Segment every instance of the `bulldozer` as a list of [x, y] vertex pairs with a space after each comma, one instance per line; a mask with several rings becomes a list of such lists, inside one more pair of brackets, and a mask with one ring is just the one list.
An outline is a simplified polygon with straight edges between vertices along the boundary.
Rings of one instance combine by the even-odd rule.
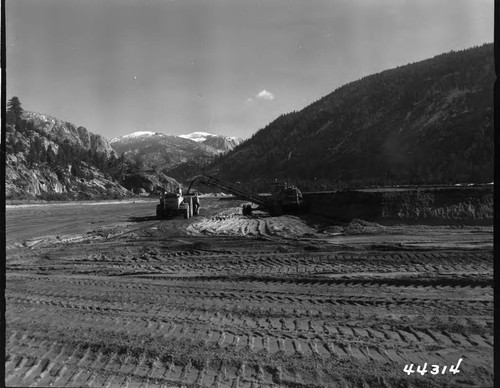
[[156, 205], [156, 215], [159, 219], [175, 217], [181, 215], [186, 219], [199, 215], [200, 207], [200, 201], [197, 193], [185, 194], [184, 196], [180, 190], [176, 192], [162, 192], [160, 199], [160, 203]]

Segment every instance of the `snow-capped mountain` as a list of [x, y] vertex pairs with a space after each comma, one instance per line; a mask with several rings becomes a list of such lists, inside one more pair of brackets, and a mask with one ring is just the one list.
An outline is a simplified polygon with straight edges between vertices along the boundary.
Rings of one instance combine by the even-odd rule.
[[207, 138], [213, 137], [219, 135], [215, 135], [205, 132], [192, 132], [194, 133], [179, 135], [179, 137], [180, 137], [192, 140], [198, 142], [203, 142], [207, 140]]
[[208, 160], [219, 154], [226, 152], [232, 149], [242, 141], [241, 139], [212, 134], [205, 132], [196, 132], [179, 136], [171, 135], [149, 131], [138, 131], [133, 133], [119, 137], [114, 138], [110, 140], [111, 147], [119, 154], [125, 153], [125, 155], [138, 159], [148, 166], [155, 166], [161, 169], [170, 169], [183, 163], [196, 161]]
[[231, 150], [235, 147], [242, 142], [242, 139], [235, 137], [227, 137], [229, 136], [211, 134], [206, 132], [194, 132], [189, 134], [179, 135], [180, 137], [192, 140], [199, 143], [202, 143], [213, 148], [219, 152], [219, 153], [223, 153]]
[[109, 143], [131, 139], [146, 137], [148, 137], [156, 135], [157, 133], [150, 131], [138, 131], [133, 133], [119, 137], [116, 137], [110, 140]]

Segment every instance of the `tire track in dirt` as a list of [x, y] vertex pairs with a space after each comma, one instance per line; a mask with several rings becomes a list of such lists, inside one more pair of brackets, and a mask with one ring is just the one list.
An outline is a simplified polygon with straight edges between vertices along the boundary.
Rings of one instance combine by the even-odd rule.
[[[17, 356], [14, 373], [8, 370], [9, 382], [24, 385], [28, 383], [39, 385], [54, 383], [58, 385], [74, 385], [78, 386], [109, 383], [118, 383], [129, 379], [138, 383], [166, 384], [179, 382], [190, 383], [197, 383], [203, 386], [209, 386], [217, 381], [228, 380], [228, 371], [222, 372], [220, 367], [211, 368], [208, 361], [203, 367], [195, 367], [191, 364], [176, 364], [172, 361], [166, 362], [143, 354], [133, 357], [111, 351], [102, 347], [93, 347], [82, 344], [75, 345], [73, 352], [58, 342], [39, 346], [39, 357], [26, 358]], [[178, 342], [185, 336], [204, 334], [206, 345], [218, 348], [226, 352], [252, 352], [257, 353], [261, 352], [273, 354], [280, 352], [289, 356], [329, 358], [335, 360], [356, 360], [360, 362], [374, 362], [392, 365], [400, 365], [407, 360], [405, 353], [395, 347], [365, 344], [357, 338], [373, 335], [387, 339], [391, 338], [390, 334], [380, 332], [374, 333], [373, 329], [338, 327], [336, 331], [355, 338], [348, 341], [313, 339], [308, 341], [300, 337], [291, 338], [286, 335], [275, 337], [258, 332], [241, 334], [225, 330], [192, 331], [181, 328], [168, 331], [169, 336]], [[412, 362], [450, 362], [448, 358], [422, 351], [413, 355]], [[233, 371], [233, 382], [238, 375], [245, 381], [250, 382], [253, 378], [240, 367], [238, 371]], [[263, 369], [260, 365], [260, 381], [273, 382], [273, 375], [263, 376]], [[395, 339], [408, 337], [408, 333], [399, 332], [391, 334]], [[436, 337], [437, 333], [429, 333]], [[209, 384], [203, 385], [203, 380]]]
[[[219, 367], [212, 371], [207, 367], [200, 369], [195, 367], [191, 364], [177, 364], [172, 361], [168, 362], [163, 362], [158, 359], [151, 360], [143, 356], [138, 358], [114, 353], [108, 354], [104, 348], [93, 348], [77, 345], [72, 355], [59, 353], [55, 361], [49, 362], [47, 357], [54, 353], [51, 349], [46, 350], [45, 356], [18, 359], [16, 373], [11, 373], [5, 382], [25, 386], [29, 384], [36, 386], [52, 385], [63, 386], [115, 386], [125, 384], [139, 386], [145, 383], [167, 386], [181, 381], [186, 384], [198, 384], [198, 386], [212, 386], [211, 382], [216, 380]], [[225, 367], [223, 377], [220, 381], [232, 382], [236, 377], [235, 372], [229, 371], [230, 367]], [[52, 348], [64, 345], [55, 343]], [[43, 372], [37, 374], [38, 370]]]
[[[30, 284], [23, 284], [17, 291], [28, 289], [32, 292], [48, 293], [53, 292], [58, 292], [58, 288], [67, 284], [73, 287], [72, 294], [88, 293], [88, 286], [106, 288], [102, 291], [111, 294], [118, 292], [132, 293], [138, 290], [159, 293], [175, 292], [183, 294], [196, 293], [201, 295], [205, 292], [212, 292], [225, 293], [229, 292], [240, 293], [248, 293], [264, 295], [276, 295], [279, 299], [279, 295], [284, 293], [289, 294], [288, 285], [295, 285], [296, 295], [305, 297], [310, 294], [311, 286], [328, 286], [313, 290], [315, 296], [330, 296], [329, 287], [345, 286], [345, 285], [360, 289], [386, 286], [385, 289], [391, 289], [393, 285], [389, 279], [379, 283], [373, 280], [353, 279], [342, 279], [334, 281], [326, 281], [307, 278], [286, 279], [269, 277], [240, 277], [236, 278], [218, 277], [170, 277], [154, 284], [132, 282], [128, 283], [99, 280], [84, 280], [80, 278], [76, 278], [65, 280], [46, 277], [39, 278], [20, 276], [16, 279], [30, 279]], [[473, 287], [469, 285], [445, 286], [428, 285], [424, 280], [410, 280], [400, 285], [396, 281], [394, 285], [416, 291], [435, 290], [443, 291], [447, 289], [449, 295], [451, 291], [464, 286], [469, 290], [477, 289], [486, 292], [492, 287], [482, 285]], [[262, 291], [258, 293], [252, 292], [256, 285], [265, 285], [267, 291]], [[203, 290], [210, 285], [217, 287], [217, 291]]]
[[[10, 290], [6, 293], [11, 306], [35, 305], [48, 311], [45, 320], [50, 320], [50, 313], [71, 311], [74, 316], [72, 326], [76, 329], [86, 327], [103, 330], [110, 327], [120, 327], [133, 337], [145, 334], [153, 337], [161, 335], [175, 343], [188, 339], [201, 342], [205, 348], [219, 350], [243, 359], [249, 354], [279, 355], [366, 363], [373, 362], [383, 365], [399, 365], [409, 360], [404, 349], [414, 349], [418, 343], [421, 349], [412, 351], [412, 361], [417, 362], [428, 362], [432, 359], [441, 364], [452, 362], [454, 356], [436, 352], [436, 349], [447, 351], [458, 346], [462, 349], [491, 349], [493, 339], [478, 334], [468, 335], [448, 331], [391, 329], [365, 326], [354, 327], [338, 325], [329, 320], [301, 318], [256, 318], [239, 314], [219, 315], [215, 313], [217, 299], [223, 304], [235, 299], [250, 305], [258, 304], [320, 307], [325, 305], [358, 307], [369, 306], [385, 309], [392, 304], [397, 307], [417, 305], [438, 308], [444, 301], [458, 307], [471, 303], [484, 303], [490, 308], [491, 300], [478, 301], [471, 298], [441, 299], [425, 296], [428, 290], [466, 288], [490, 291], [491, 287], [470, 279], [455, 284], [446, 279], [440, 279], [430, 284], [423, 279], [377, 279], [367, 278], [319, 279], [304, 277], [303, 265], [295, 267], [294, 277], [246, 276], [168, 278], [155, 284], [145, 284], [136, 277], [127, 283], [109, 278], [100, 280], [80, 278], [61, 281], [53, 277], [49, 282], [45, 277], [14, 276], [14, 278], [34, 281], [26, 291]], [[258, 367], [250, 377], [235, 370], [233, 379], [224, 380], [219, 368], [196, 366], [185, 364], [170, 366], [158, 364], [154, 370], [150, 361], [127, 359], [118, 364], [116, 358], [97, 352], [84, 356], [75, 365], [63, 360], [56, 347], [47, 349], [49, 355], [32, 359], [13, 351], [9, 366], [10, 381], [15, 383], [41, 385], [53, 382], [75, 385], [114, 384], [199, 384], [209, 386], [222, 381], [250, 385], [274, 380], [273, 375], [258, 379]], [[357, 287], [368, 291], [374, 288], [403, 288], [410, 294], [420, 295], [412, 298], [402, 296], [384, 297], [370, 297], [351, 295], [333, 297], [324, 291], [300, 293], [311, 287], [334, 288]], [[142, 300], [138, 293], [148, 300], [154, 295], [162, 301], [161, 294], [168, 295], [165, 300], [174, 299], [178, 310], [166, 309], [154, 310], [154, 317], [146, 313], [149, 307], [140, 306]], [[262, 265], [253, 268], [256, 273], [279, 262], [288, 262], [286, 257], [275, 258], [257, 257]], [[44, 319], [38, 308], [33, 308], [23, 316]], [[299, 287], [293, 294], [279, 288], [290, 285]], [[201, 267], [186, 264], [186, 269], [192, 273]], [[294, 376], [281, 376], [282, 381], [297, 381]], [[225, 290], [210, 290], [221, 285], [225, 286]], [[212, 310], [205, 311], [198, 308], [205, 305]], [[16, 343], [11, 341], [9, 348], [16, 349]], [[419, 271], [432, 269], [416, 266]], [[111, 299], [107, 304], [99, 297]], [[198, 259], [207, 258], [204, 254], [199, 254]], [[180, 259], [191, 256], [179, 254]], [[317, 267], [318, 261], [311, 260]], [[277, 290], [269, 291], [270, 286]]]
[[[87, 325], [92, 328], [121, 327], [126, 329], [130, 335], [146, 334], [154, 336], [157, 332], [175, 342], [188, 338], [205, 341], [205, 347], [219, 349], [230, 354], [262, 353], [271, 355], [280, 352], [286, 356], [317, 357], [335, 360], [339, 359], [399, 365], [407, 360], [404, 352], [405, 348], [411, 349], [413, 341], [426, 338], [430, 349], [438, 346], [442, 349], [453, 348], [459, 340], [462, 346], [468, 339], [460, 334], [430, 331], [424, 332], [414, 332], [402, 330], [381, 330], [376, 328], [336, 326], [334, 322], [319, 320], [287, 318], [276, 322], [269, 318], [259, 319], [244, 316], [236, 317], [229, 314], [208, 313], [179, 310], [167, 313], [173, 317], [169, 320], [140, 319], [134, 320], [127, 316], [118, 319], [115, 314], [107, 316], [96, 311], [89, 317], [84, 310], [82, 317], [74, 317], [75, 327], [84, 330]], [[93, 355], [83, 355], [77, 365], [67, 371], [69, 363], [65, 361], [66, 368], [57, 374], [63, 367], [55, 363], [50, 368], [43, 365], [43, 358], [31, 361], [27, 366], [40, 371], [44, 382], [50, 381], [51, 371], [62, 381], [70, 379], [69, 384], [80, 386], [89, 382], [112, 378], [113, 383], [128, 378], [132, 381], [143, 382], [147, 372], [139, 372], [142, 363], [133, 360], [125, 361], [120, 365], [119, 373], [112, 373], [102, 356], [95, 350]], [[169, 374], [169, 378], [161, 380], [155, 379], [156, 383], [196, 382], [201, 374], [203, 381], [213, 371], [180, 366]], [[412, 360], [424, 360], [443, 364], [451, 360], [436, 354], [431, 354], [423, 348], [421, 352], [414, 352]], [[18, 375], [18, 381], [25, 383], [29, 369]], [[33, 315], [40, 319], [45, 318], [34, 310]], [[200, 330], [200, 325], [192, 325], [199, 322], [204, 329], [209, 323], [208, 330]], [[53, 312], [47, 309], [46, 314], [50, 316]], [[473, 343], [469, 342], [468, 348], [474, 347]], [[11, 345], [15, 340], [11, 335]], [[53, 354], [58, 349], [51, 349]], [[100, 361], [103, 365], [97, 368]]]
[[[320, 339], [323, 347], [328, 343], [324, 338], [334, 339], [345, 338], [349, 340], [358, 341], [361, 337], [368, 344], [380, 346], [379, 341], [374, 340], [383, 338], [398, 341], [398, 346], [403, 346], [423, 340], [431, 345], [441, 344], [448, 345], [457, 344], [469, 346], [479, 346], [477, 339], [471, 341], [467, 337], [454, 332], [452, 338], [448, 333], [444, 336], [436, 333], [400, 330], [392, 331], [393, 336], [388, 335], [387, 329], [383, 332], [372, 327], [369, 332], [367, 328], [352, 329], [348, 327], [337, 327], [327, 321], [319, 319], [298, 319], [282, 318], [278, 320], [269, 318], [256, 320], [250, 317], [234, 317], [230, 314], [226, 316], [216, 313], [207, 314], [195, 309], [187, 310], [154, 311], [154, 318], [130, 307], [123, 307], [119, 309], [93, 305], [91, 301], [87, 304], [68, 304], [63, 301], [56, 303], [52, 300], [44, 301], [37, 298], [34, 303], [49, 306], [42, 312], [34, 311], [33, 316], [37, 317], [52, 314], [51, 309], [56, 308], [70, 308], [85, 313], [91, 310], [93, 315], [75, 318], [73, 321], [78, 328], [87, 324], [92, 327], [98, 326], [105, 329], [111, 323], [117, 327], [125, 327], [127, 331], [138, 334], [144, 332], [153, 335], [159, 331], [166, 330], [164, 326], [169, 324], [171, 328], [177, 325], [209, 323], [217, 327], [230, 329], [230, 340], [221, 340], [220, 347], [224, 342], [231, 343], [234, 336], [239, 338], [237, 342], [242, 346], [259, 349], [266, 348], [269, 352], [270, 347], [277, 350], [295, 349], [295, 352], [320, 354], [317, 345], [313, 346], [309, 343], [302, 344], [300, 339], [307, 340]], [[215, 329], [209, 336], [214, 341], [220, 341], [223, 332]], [[120, 313], [129, 315], [130, 310], [137, 314], [135, 319], [118, 317]], [[34, 302], [27, 299], [20, 299], [19, 303]], [[189, 337], [196, 338], [188, 329], [188, 333], [183, 334]], [[484, 339], [479, 343], [483, 346], [488, 344]], [[254, 335], [250, 336], [246, 332], [249, 328]], [[369, 349], [369, 353], [378, 354], [373, 349]], [[267, 345], [261, 344], [260, 341], [267, 341]], [[241, 332], [234, 332], [237, 328]], [[177, 338], [181, 338], [179, 331]], [[280, 334], [287, 338], [280, 338]], [[361, 350], [359, 354], [365, 354]]]
[[[447, 289], [451, 290], [459, 288], [478, 289], [493, 289], [493, 282], [490, 275], [488, 278], [477, 277], [473, 274], [469, 277], [464, 277], [460, 279], [454, 278], [426, 278], [425, 276], [404, 278], [397, 277], [400, 273], [393, 274], [389, 273], [385, 273], [378, 279], [377, 274], [371, 273], [364, 278], [359, 274], [347, 274], [337, 278], [293, 276], [286, 277], [282, 276], [263, 275], [259, 276], [255, 275], [235, 276], [228, 275], [208, 276], [193, 276], [185, 277], [181, 276], [157, 275], [153, 276], [147, 275], [139, 275], [137, 276], [144, 279], [174, 281], [192, 281], [225, 284], [235, 282], [266, 286], [287, 285], [295, 284], [300, 285], [310, 285], [334, 287], [359, 286], [368, 288], [373, 287], [398, 287], [405, 288], [418, 287], [421, 289], [438, 289], [442, 290]], [[390, 278], [391, 274], [395, 278]]]
[[[493, 265], [493, 254], [488, 251], [475, 251], [466, 253], [453, 251], [442, 251], [438, 257], [433, 251], [413, 252], [386, 252], [382, 254], [376, 251], [344, 252], [296, 252], [296, 248], [286, 245], [278, 246], [274, 243], [263, 242], [250, 239], [238, 239], [236, 244], [237, 248], [226, 247], [223, 249], [211, 248], [216, 246], [212, 239], [202, 240], [183, 237], [183, 240], [172, 239], [170, 244], [161, 239], [141, 242], [136, 239], [117, 243], [113, 242], [105, 245], [109, 247], [109, 253], [114, 253], [121, 250], [138, 249], [145, 253], [161, 254], [165, 258], [176, 258], [190, 256], [194, 261], [200, 256], [217, 259], [227, 258], [235, 264], [241, 265], [242, 261], [256, 263], [262, 260], [274, 262], [279, 265], [295, 265], [300, 264], [309, 265], [317, 263], [334, 264], [346, 264], [350, 266], [367, 268], [376, 268], [380, 266], [399, 266], [403, 268], [409, 265], [419, 265], [423, 268], [428, 267], [431, 271], [435, 271], [437, 266], [444, 264], [451, 265]], [[40, 250], [55, 253], [61, 251], [61, 255], [81, 257], [81, 248], [76, 244], [67, 244], [63, 247], [51, 247]], [[100, 256], [105, 249], [99, 244], [86, 244], [90, 250], [95, 249]], [[257, 244], [264, 245], [266, 249], [251, 248]], [[196, 247], [206, 245], [203, 250]], [[233, 240], [231, 245], [236, 245]]]
[[[75, 308], [83, 314], [92, 314], [91, 320], [77, 318], [76, 326], [88, 325], [93, 327], [99, 322], [98, 327], [126, 327], [130, 333], [140, 334], [146, 332], [150, 335], [172, 329], [177, 324], [179, 332], [171, 331], [171, 338], [178, 340], [185, 338], [200, 338], [200, 332], [197, 325], [213, 324], [216, 328], [209, 330], [201, 337], [207, 339], [205, 344], [229, 351], [240, 352], [244, 349], [251, 352], [263, 352], [271, 354], [282, 352], [287, 355], [299, 355], [307, 357], [340, 358], [365, 362], [369, 360], [380, 363], [394, 362], [399, 363], [405, 361], [405, 354], [397, 349], [410, 349], [413, 343], [424, 340], [431, 348], [437, 346], [444, 349], [459, 345], [463, 348], [492, 346], [492, 339], [480, 336], [475, 338], [455, 333], [411, 331], [382, 331], [372, 327], [363, 327], [351, 328], [344, 326], [334, 327], [326, 321], [283, 318], [278, 322], [268, 319], [257, 319], [243, 316], [222, 316], [196, 311], [195, 305], [191, 311], [184, 311], [195, 298], [205, 302], [217, 295], [231, 299], [241, 294], [234, 290], [230, 293], [226, 292], [187, 292], [181, 291], [188, 296], [183, 310], [163, 312], [155, 311], [155, 315], [164, 318], [163, 322], [156, 321], [142, 311], [138, 311], [136, 303], [132, 300], [124, 305], [120, 300], [121, 309], [113, 311], [98, 301], [85, 301], [86, 297], [92, 298], [92, 293], [86, 294], [79, 291], [69, 297], [72, 298], [71, 308]], [[67, 309], [68, 305], [57, 303], [58, 295], [64, 302], [64, 296], [56, 290], [49, 290], [44, 306]], [[118, 314], [131, 312], [142, 317], [138, 322], [116, 318], [110, 322], [110, 318], [104, 318], [105, 313]], [[73, 383], [78, 384], [100, 376], [79, 370], [73, 374]], [[38, 368], [45, 382], [48, 377], [45, 372], [55, 370], [57, 366], [49, 366], [40, 364], [28, 363], [29, 368]], [[135, 289], [154, 294], [160, 287], [137, 284]], [[413, 358], [418, 359], [426, 358], [421, 353], [413, 352]], [[446, 357], [435, 355], [441, 364], [446, 361]], [[389, 341], [394, 347], [380, 344], [380, 340]], [[40, 312], [32, 309], [33, 315], [40, 319]], [[282, 299], [274, 297], [272, 301], [282, 303]], [[311, 302], [311, 298], [306, 295], [300, 297]], [[206, 376], [210, 373], [205, 371], [202, 376]], [[99, 281], [100, 285], [104, 288], [105, 284]], [[293, 303], [297, 304], [296, 295]], [[101, 305], [94, 306], [95, 302]]]
[[[289, 303], [297, 305], [324, 305], [373, 306], [381, 306], [386, 307], [391, 305], [400, 306], [409, 306], [422, 305], [430, 308], [442, 305], [444, 299], [437, 297], [432, 298], [426, 297], [402, 297], [394, 296], [390, 298], [377, 296], [373, 297], [366, 296], [362, 297], [356, 296], [333, 297], [326, 295], [322, 296], [302, 295], [289, 295], [266, 292], [256, 293], [248, 290], [236, 292], [220, 291], [208, 291], [192, 289], [179, 289], [172, 287], [166, 287], [162, 289], [162, 295], [157, 295], [157, 299], [170, 299], [174, 296], [177, 301], [183, 300], [187, 302], [195, 300], [211, 300], [230, 301], [235, 300], [248, 302]], [[23, 292], [17, 293], [6, 291], [6, 297], [8, 301], [14, 301], [17, 296], [17, 301], [23, 301], [28, 303], [68, 305], [67, 299], [81, 300], [85, 298], [79, 291], [63, 291], [51, 290], [47, 291], [39, 290], [35, 294], [27, 295]], [[448, 298], [446, 302], [449, 308], [461, 306], [471, 308], [475, 306], [479, 308], [488, 307], [493, 307], [493, 300], [492, 296], [486, 299], [468, 298]], [[121, 292], [121, 304], [127, 302], [133, 305], [141, 302], [140, 298], [133, 293], [125, 294]], [[90, 302], [87, 309], [100, 309], [109, 304], [98, 299]], [[99, 297], [105, 299], [117, 293], [107, 291], [105, 295]], [[146, 295], [142, 299], [148, 299]]]
[[[194, 273], [198, 272], [206, 277], [208, 273], [227, 273], [224, 277], [217, 275], [213, 279], [231, 278], [227, 275], [234, 275], [238, 276], [237, 280], [252, 280], [251, 275], [258, 279], [258, 275], [266, 274], [268, 279], [262, 279], [268, 282], [271, 280], [283, 282], [301, 282], [331, 284], [352, 281], [396, 286], [417, 283], [422, 285], [431, 284], [437, 286], [488, 286], [492, 284], [489, 280], [492, 274], [492, 265], [480, 266], [474, 263], [472, 272], [470, 267], [466, 270], [461, 267], [458, 271], [456, 266], [442, 266], [437, 274], [431, 271], [423, 272], [414, 267], [400, 268], [383, 268], [379, 266], [370, 273], [366, 267], [363, 271], [353, 272], [351, 267], [350, 272], [328, 265], [314, 264], [312, 270], [308, 267], [282, 263], [288, 258], [282, 259], [281, 266], [257, 265], [265, 259], [252, 261], [251, 257], [245, 260], [249, 266], [245, 267], [240, 264], [234, 268], [226, 264], [219, 265], [203, 262], [207, 257], [201, 256], [196, 258], [204, 263], [164, 265], [163, 259], [157, 259], [158, 263], [145, 265], [137, 264], [137, 259], [129, 259], [129, 262], [122, 262], [118, 260], [93, 263], [73, 261], [67, 261], [67, 264], [61, 263], [51, 264], [50, 269], [60, 269], [81, 267], [94, 268], [96, 273], [107, 273], [106, 269], [107, 265], [111, 271], [121, 270], [130, 275], [150, 274], [158, 276], [184, 272]], [[427, 274], [433, 274], [433, 278], [421, 278]], [[272, 279], [271, 275], [275, 273], [281, 277]], [[462, 278], [458, 277], [462, 271]], [[300, 275], [300, 280], [295, 279]], [[486, 276], [486, 280], [480, 276]], [[244, 273], [245, 277], [240, 276]]]
[[[316, 257], [307, 261], [292, 260], [288, 256], [278, 259], [268, 255], [263, 257], [245, 257], [234, 264], [234, 258], [223, 260], [219, 257], [211, 263], [207, 256], [198, 251], [194, 256], [189, 252], [177, 252], [181, 261], [167, 265], [168, 260], [156, 252], [151, 253], [152, 259], [148, 259], [145, 253], [122, 261], [114, 259], [107, 260], [104, 254], [99, 260], [94, 256], [91, 262], [86, 259], [78, 260], [67, 260], [57, 263], [50, 263], [48, 269], [52, 271], [59, 271], [70, 270], [74, 273], [93, 273], [102, 275], [123, 276], [138, 276], [168, 279], [169, 274], [180, 276], [186, 274], [207, 276], [212, 273], [220, 278], [220, 273], [225, 273], [226, 279], [235, 276], [240, 280], [251, 280], [252, 275], [256, 278], [265, 276], [272, 278], [275, 273], [274, 279], [262, 279], [269, 284], [270, 280], [285, 282], [328, 284], [341, 284], [349, 285], [365, 283], [369, 285], [374, 284], [398, 286], [415, 285], [425, 285], [459, 287], [487, 287], [491, 285], [492, 266], [485, 264], [474, 264], [473, 268], [461, 266], [441, 265], [438, 273], [428, 271], [423, 273], [420, 265], [384, 267], [376, 266], [369, 273], [370, 267], [364, 267], [364, 271], [353, 272], [353, 267], [321, 263]], [[14, 270], [22, 270], [23, 266], [16, 266]], [[432, 273], [432, 277], [425, 276]], [[277, 260], [280, 264], [276, 265]]]

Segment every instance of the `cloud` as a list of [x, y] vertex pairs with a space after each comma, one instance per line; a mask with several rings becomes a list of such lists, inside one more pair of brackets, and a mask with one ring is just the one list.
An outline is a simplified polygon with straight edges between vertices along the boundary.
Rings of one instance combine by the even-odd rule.
[[256, 96], [256, 98], [266, 100], [274, 100], [275, 98], [275, 96], [270, 92], [264, 89], [265, 90], [260, 91]]

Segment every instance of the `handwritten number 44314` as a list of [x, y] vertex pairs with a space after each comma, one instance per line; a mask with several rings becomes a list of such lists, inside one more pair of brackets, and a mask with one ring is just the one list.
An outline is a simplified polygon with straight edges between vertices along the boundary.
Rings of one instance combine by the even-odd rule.
[[462, 358], [460, 358], [455, 366], [452, 364], [449, 368], [445, 365], [446, 366], [441, 367], [435, 364], [431, 365], [429, 371], [425, 362], [423, 366], [417, 365], [416, 370], [414, 364], [406, 364], [403, 371], [409, 375], [415, 373], [419, 373], [423, 376], [428, 372], [431, 374], [436, 375], [440, 373], [445, 374], [448, 370], [448, 373], [456, 374], [460, 372], [459, 368], [461, 361], [462, 363]]

